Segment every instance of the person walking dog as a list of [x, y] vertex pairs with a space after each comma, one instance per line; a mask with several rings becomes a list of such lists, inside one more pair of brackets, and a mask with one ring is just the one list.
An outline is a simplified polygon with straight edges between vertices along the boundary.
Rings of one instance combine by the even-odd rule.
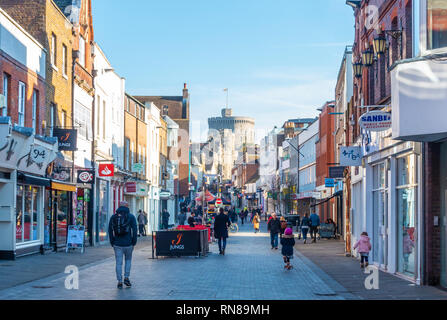
[[124, 283], [128, 288], [132, 286], [129, 279], [131, 267], [132, 255], [133, 249], [137, 242], [137, 225], [135, 217], [130, 212], [126, 201], [120, 202], [120, 206], [110, 220], [108, 229], [109, 235], [109, 240], [111, 245], [114, 249], [116, 262], [116, 275], [118, 283], [118, 289], [123, 289], [123, 272], [122, 268], [123, 262], [123, 255], [125, 260]]
[[293, 234], [293, 230], [290, 228], [286, 228], [284, 234], [281, 239], [282, 251], [281, 251], [285, 265], [284, 268], [288, 270], [289, 270], [293, 268], [290, 263], [290, 259], [293, 259], [293, 250], [295, 243], [294, 235]]

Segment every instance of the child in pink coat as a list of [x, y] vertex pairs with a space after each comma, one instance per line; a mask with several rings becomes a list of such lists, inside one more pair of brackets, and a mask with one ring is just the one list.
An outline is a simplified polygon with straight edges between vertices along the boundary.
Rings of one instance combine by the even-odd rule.
[[371, 247], [370, 239], [368, 236], [367, 232], [363, 232], [361, 235], [360, 239], [355, 243], [354, 248], [354, 249], [358, 248], [358, 252], [360, 253], [361, 257], [361, 268], [367, 267], [369, 263], [368, 262], [368, 258]]

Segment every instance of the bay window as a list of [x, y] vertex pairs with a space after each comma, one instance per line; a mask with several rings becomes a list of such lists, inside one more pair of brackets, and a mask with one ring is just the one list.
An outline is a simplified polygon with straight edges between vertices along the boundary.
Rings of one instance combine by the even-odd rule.
[[427, 24], [427, 49], [431, 50], [443, 48], [447, 48], [447, 1], [443, 0], [427, 0]]

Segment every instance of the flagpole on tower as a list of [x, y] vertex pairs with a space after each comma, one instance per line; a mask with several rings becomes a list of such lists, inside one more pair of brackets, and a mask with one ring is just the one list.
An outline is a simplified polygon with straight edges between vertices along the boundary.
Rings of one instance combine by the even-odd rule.
[[228, 103], [229, 93], [228, 88], [225, 88], [224, 91], [225, 92], [227, 93], [226, 100], [226, 109], [228, 109], [229, 104]]

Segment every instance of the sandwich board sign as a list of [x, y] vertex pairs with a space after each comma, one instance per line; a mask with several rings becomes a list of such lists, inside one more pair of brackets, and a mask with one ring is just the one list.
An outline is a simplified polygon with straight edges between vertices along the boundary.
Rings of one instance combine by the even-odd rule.
[[66, 247], [66, 251], [67, 253], [69, 249], [81, 249], [81, 252], [84, 253], [84, 241], [85, 227], [80, 225], [70, 225], [68, 228], [67, 243]]

